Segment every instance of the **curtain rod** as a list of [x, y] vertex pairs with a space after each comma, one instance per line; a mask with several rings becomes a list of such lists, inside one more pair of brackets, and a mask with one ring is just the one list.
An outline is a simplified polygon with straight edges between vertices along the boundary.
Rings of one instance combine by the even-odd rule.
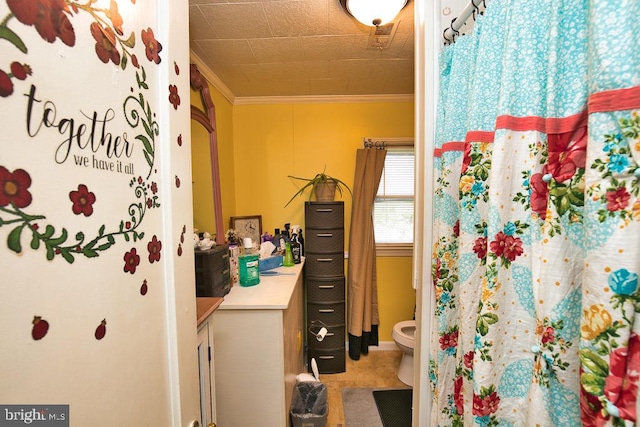
[[407, 137], [398, 137], [382, 138], [364, 137], [363, 140], [363, 147], [367, 148], [374, 147], [379, 148], [383, 148], [387, 146], [402, 147], [414, 147], [414, 139]]
[[[485, 0], [471, 0], [460, 13], [458, 16], [452, 19], [450, 27], [444, 30], [443, 35], [446, 45], [455, 42], [455, 37], [459, 35], [459, 31], [471, 15], [475, 21], [476, 14], [482, 13], [482, 12], [486, 6]], [[479, 9], [480, 4], [484, 5], [482, 11]]]

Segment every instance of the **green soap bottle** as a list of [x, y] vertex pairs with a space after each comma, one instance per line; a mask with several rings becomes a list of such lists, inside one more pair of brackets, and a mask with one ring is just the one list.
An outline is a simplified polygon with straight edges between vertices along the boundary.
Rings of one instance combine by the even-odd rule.
[[243, 240], [244, 252], [238, 257], [239, 269], [239, 282], [242, 287], [247, 287], [256, 285], [260, 283], [259, 266], [259, 254], [253, 251], [251, 238], [246, 238]]
[[291, 244], [287, 242], [286, 244], [285, 242], [285, 254], [283, 264], [286, 267], [291, 267], [295, 265], [292, 252], [291, 248]]

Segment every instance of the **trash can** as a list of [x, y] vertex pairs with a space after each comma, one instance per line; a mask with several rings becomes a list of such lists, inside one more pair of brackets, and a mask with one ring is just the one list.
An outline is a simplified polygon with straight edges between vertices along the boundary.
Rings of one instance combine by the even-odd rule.
[[327, 388], [325, 384], [315, 381], [305, 381], [295, 384], [293, 392], [290, 410], [291, 423], [293, 427], [326, 427], [328, 411], [328, 405]]

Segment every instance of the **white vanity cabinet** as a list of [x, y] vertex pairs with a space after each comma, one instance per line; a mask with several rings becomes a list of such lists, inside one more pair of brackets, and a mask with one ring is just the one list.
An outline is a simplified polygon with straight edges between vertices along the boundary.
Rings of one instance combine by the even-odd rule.
[[272, 271], [282, 273], [276, 276], [261, 276], [259, 284], [251, 287], [234, 286], [213, 315], [213, 325], [216, 391], [217, 424], [226, 427], [269, 426], [288, 426], [290, 403], [297, 374], [304, 372], [302, 263], [292, 267], [280, 267]]
[[216, 391], [214, 353], [213, 321], [212, 314], [219, 306], [224, 298], [208, 297], [205, 298], [197, 298], [196, 303], [197, 307], [198, 341], [198, 358], [199, 374], [200, 404], [201, 414], [200, 425], [205, 427], [217, 422], [216, 409]]

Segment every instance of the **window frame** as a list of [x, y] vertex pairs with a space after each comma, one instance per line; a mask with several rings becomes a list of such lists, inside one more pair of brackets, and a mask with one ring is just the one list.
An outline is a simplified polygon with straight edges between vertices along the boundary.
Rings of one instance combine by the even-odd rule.
[[[376, 242], [376, 257], [409, 257], [413, 256], [414, 242], [410, 243], [380, 243]], [[393, 138], [369, 138], [365, 137], [363, 144], [366, 147], [409, 147], [413, 148], [414, 158], [415, 160], [415, 147], [414, 138], [397, 137]], [[414, 169], [414, 192], [413, 196], [414, 204], [414, 230], [415, 228], [415, 166]]]

